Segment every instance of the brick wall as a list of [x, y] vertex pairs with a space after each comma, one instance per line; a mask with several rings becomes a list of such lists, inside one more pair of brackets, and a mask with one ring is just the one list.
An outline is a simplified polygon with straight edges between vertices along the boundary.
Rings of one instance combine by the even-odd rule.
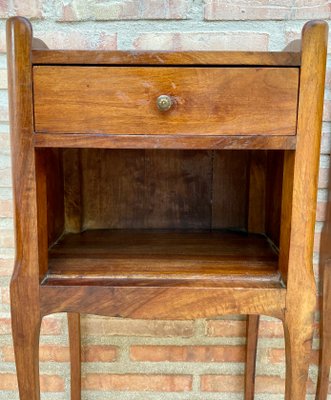
[[[14, 250], [7, 96], [5, 41], [4, 30], [6, 18], [13, 15], [23, 15], [32, 19], [36, 37], [44, 39], [51, 48], [78, 49], [94, 48], [103, 49], [165, 49], [169, 50], [212, 49], [280, 50], [291, 40], [297, 37], [305, 21], [312, 18], [330, 19], [330, 1], [318, 0], [250, 0], [94, 0], [0, 0], [0, 272], [0, 399], [18, 399], [11, 338], [8, 284], [12, 270]], [[84, 398], [89, 399], [119, 398], [124, 399], [206, 400], [241, 399], [243, 387], [245, 320], [237, 317], [208, 320], [164, 322], [160, 321], [138, 321], [93, 317], [83, 317], [82, 325], [84, 352], [83, 356]], [[69, 399], [69, 373], [66, 319], [60, 315], [53, 315], [43, 321], [41, 343], [41, 384], [44, 400]], [[284, 355], [282, 327], [278, 321], [265, 317], [261, 323], [257, 371], [257, 399], [283, 399], [284, 381]], [[324, 116], [314, 262], [317, 276], [319, 238], [325, 215], [330, 147], [331, 115], [331, 69], [327, 74], [326, 102]], [[309, 399], [313, 399], [317, 370], [317, 350], [313, 353], [308, 386]], [[314, 349], [319, 345], [314, 339]]]

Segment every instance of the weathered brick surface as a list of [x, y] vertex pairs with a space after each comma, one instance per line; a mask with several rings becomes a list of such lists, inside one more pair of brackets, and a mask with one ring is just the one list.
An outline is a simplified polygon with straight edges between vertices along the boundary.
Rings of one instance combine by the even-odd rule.
[[245, 348], [242, 346], [132, 346], [130, 350], [131, 359], [134, 361], [142, 361], [161, 362], [165, 361], [174, 362], [243, 362], [245, 355]]
[[[236, 375], [237, 376], [225, 375], [206, 375], [201, 377], [201, 390], [207, 392], [242, 392], [244, 384], [244, 377]], [[285, 380], [277, 376], [258, 376], [256, 380], [256, 387], [255, 389], [256, 393], [279, 394], [284, 393], [285, 384]], [[313, 393], [314, 384], [309, 379], [307, 388], [309, 393]]]
[[[0, 0], [0, 108], [0, 399], [18, 399], [11, 334], [9, 284], [14, 265], [13, 214], [8, 117], [4, 19], [13, 15], [25, 15], [33, 20], [35, 36], [44, 40], [50, 48], [61, 49], [210, 50], [281, 50], [292, 40], [299, 39], [301, 28], [306, 20], [312, 18], [330, 19], [330, 3], [324, 0], [298, 0], [294, 1], [272, 0], [111, 0]], [[112, 398], [117, 395], [130, 399], [147, 397], [151, 400], [176, 398], [176, 400], [199, 399], [208, 400], [232, 398], [241, 398], [243, 389], [243, 370], [246, 321], [242, 318], [233, 317], [195, 321], [144, 321], [82, 316], [84, 377], [83, 382], [84, 398]], [[42, 376], [41, 387], [49, 400], [70, 399], [67, 323], [65, 316], [47, 316], [42, 322], [40, 352]], [[282, 322], [264, 317], [260, 323], [256, 390], [259, 398], [277, 400], [284, 399], [285, 358]], [[329, 64], [326, 79], [326, 99], [325, 103], [317, 211], [317, 229], [315, 237], [315, 273], [318, 278], [318, 253], [326, 212], [331, 142], [331, 68]], [[312, 372], [307, 388], [312, 394], [316, 384], [316, 373], [318, 354], [315, 349], [311, 356]], [[319, 327], [316, 321], [315, 338], [318, 339]], [[331, 39], [328, 49], [331, 54]]]
[[94, 335], [103, 336], [107, 335], [124, 336], [140, 336], [163, 337], [191, 337], [193, 334], [193, 323], [190, 321], [154, 321], [119, 319], [101, 318], [94, 317], [90, 318], [84, 318], [82, 322], [83, 329], [87, 335]]
[[263, 51], [267, 50], [269, 37], [267, 33], [235, 32], [230, 33], [224, 32], [212, 32], [174, 33], [166, 33], [160, 32], [158, 33], [141, 33], [133, 42], [133, 47], [138, 50], [158, 50], [162, 49], [167, 50], [184, 50], [225, 50], [230, 48], [234, 50], [259, 50]]
[[[212, 320], [208, 320], [206, 327], [206, 333], [208, 336], [221, 337], [240, 337], [245, 336], [246, 332], [246, 321]], [[281, 322], [276, 320], [272, 321], [266, 321], [262, 320], [260, 323], [259, 332], [262, 337], [269, 338], [278, 338], [283, 337], [283, 327]]]
[[192, 377], [187, 375], [158, 375], [150, 374], [152, 375], [134, 374], [121, 375], [95, 374], [87, 374], [83, 379], [82, 385], [84, 390], [96, 390], [107, 391], [111, 390], [118, 391], [144, 391], [167, 392], [184, 392], [191, 391], [192, 387]]
[[[82, 362], [111, 362], [116, 360], [117, 351], [115, 346], [99, 345], [94, 345], [90, 346], [83, 346], [82, 351]], [[61, 363], [70, 361], [69, 352], [68, 346], [54, 345], [47, 345], [45, 344], [40, 346], [40, 362], [57, 362]], [[2, 357], [3, 361], [8, 362], [14, 362], [14, 356], [13, 347], [9, 346], [3, 346], [2, 349]]]
[[326, 0], [301, 0], [292, 2], [281, 0], [276, 1], [270, 0], [261, 1], [257, 0], [248, 1], [242, 0], [205, 0], [205, 19], [210, 20], [280, 20], [299, 19], [330, 18], [330, 13], [329, 2]]
[[[57, 375], [40, 375], [40, 387], [42, 392], [64, 392], [64, 379]], [[15, 373], [0, 373], [0, 391], [17, 391], [17, 381]]]
[[[270, 348], [267, 355], [269, 362], [275, 364], [280, 363], [284, 363], [285, 361], [285, 351], [284, 349], [274, 348]], [[312, 350], [310, 362], [312, 364], [318, 365], [319, 356], [318, 351], [314, 350], [313, 352]]]
[[0, 276], [7, 276], [11, 275], [13, 271], [13, 267], [14, 263], [13, 259], [1, 258], [0, 259]]
[[66, 4], [67, 2], [58, 1], [58, 21], [96, 20], [118, 20], [161, 19], [187, 19], [192, 4], [192, 0], [118, 0], [107, 2], [101, 2], [97, 1], [88, 2], [84, 0], [73, 0], [70, 4]]
[[42, 0], [0, 0], [0, 18], [5, 18], [16, 15], [23, 16], [34, 19], [37, 18], [42, 18]]
[[6, 89], [7, 87], [7, 73], [6, 69], [0, 69], [0, 89]]

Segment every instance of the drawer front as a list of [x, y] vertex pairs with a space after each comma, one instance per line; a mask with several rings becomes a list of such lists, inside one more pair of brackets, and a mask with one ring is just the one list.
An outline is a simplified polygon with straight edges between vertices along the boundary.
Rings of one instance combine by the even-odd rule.
[[[228, 135], [294, 135], [296, 131], [296, 123], [299, 69], [295, 68], [275, 68], [153, 67], [118, 67], [37, 66], [33, 67], [35, 127], [36, 132], [55, 133], [147, 134]], [[158, 101], [161, 95], [168, 96]], [[162, 106], [169, 109], [161, 110]]]

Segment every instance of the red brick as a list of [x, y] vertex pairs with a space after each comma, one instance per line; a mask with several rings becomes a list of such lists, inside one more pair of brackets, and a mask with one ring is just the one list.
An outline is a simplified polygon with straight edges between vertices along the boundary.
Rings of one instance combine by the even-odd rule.
[[260, 320], [259, 331], [259, 335], [260, 337], [269, 338], [281, 338], [284, 336], [284, 332], [282, 322], [278, 320], [272, 321], [268, 321], [262, 320], [261, 322]]
[[9, 2], [8, 0], [0, 0], [0, 18], [7, 18], [10, 16], [18, 15], [27, 17], [28, 18], [42, 18], [42, 13], [41, 0], [15, 0]]
[[6, 39], [5, 30], [1, 30], [3, 31], [0, 31], [0, 53], [2, 53], [6, 52]]
[[44, 335], [61, 335], [63, 332], [62, 326], [62, 322], [60, 319], [56, 319], [51, 317], [47, 317], [42, 320], [41, 329], [41, 334]]
[[[116, 347], [112, 346], [102, 345], [93, 345], [91, 346], [84, 346], [82, 349], [82, 361], [87, 362], [110, 362], [115, 361], [116, 357]], [[69, 349], [67, 346], [55, 345], [40, 345], [40, 351], [39, 358], [41, 362], [56, 362], [61, 363], [70, 361], [69, 353]], [[13, 347], [9, 346], [2, 347], [3, 361], [10, 362], [14, 361], [14, 356]]]
[[7, 133], [0, 133], [0, 152], [4, 154], [5, 153], [9, 153], [10, 145], [10, 137], [9, 132]]
[[8, 16], [8, 1], [10, 0], [0, 0], [0, 18], [7, 18]]
[[141, 16], [144, 19], [150, 19], [148, 18], [157, 19], [166, 19], [167, 17], [167, 8], [165, 5], [165, 1], [163, 0], [146, 0], [142, 2], [144, 6]]
[[1, 259], [0, 257], [0, 276], [11, 276], [11, 275], [13, 271], [14, 264], [14, 260], [12, 259]]
[[248, 2], [243, 0], [234, 0], [230, 2], [227, 0], [205, 0], [205, 11], [204, 15], [206, 20], [273, 20], [304, 19], [323, 18], [328, 19], [330, 15], [329, 5], [327, 0], [300, 0], [295, 2], [295, 5], [291, 4], [282, 0], [275, 1], [269, 0], [262, 1], [254, 0]]
[[101, 30], [95, 42], [94, 37], [94, 32], [84, 31], [44, 31], [42, 32], [36, 32], [35, 36], [42, 39], [51, 49], [70, 49], [74, 50], [85, 49], [105, 49], [107, 45], [107, 49], [112, 50], [116, 49], [117, 45], [117, 34], [107, 34]]
[[[232, 337], [246, 337], [246, 321], [217, 320], [208, 320], [207, 325], [206, 332], [207, 336]], [[279, 338], [283, 337], [283, 327], [281, 322], [276, 320], [274, 321], [269, 321], [261, 320], [259, 327], [259, 336], [269, 338]]]
[[9, 288], [5, 287], [1, 288], [1, 300], [2, 304], [7, 305], [11, 304], [10, 303], [10, 297]]
[[9, 120], [9, 114], [8, 105], [6, 104], [0, 104], [0, 122], [8, 122]]
[[236, 320], [208, 320], [206, 327], [206, 335], [209, 336], [234, 337], [242, 337], [246, 335], [246, 321]]
[[141, 361], [160, 362], [164, 361], [175, 362], [243, 362], [245, 358], [245, 346], [131, 346], [130, 353], [131, 360], [136, 361]]
[[14, 6], [12, 12], [13, 10], [14, 15], [18, 15], [27, 17], [28, 18], [41, 18], [42, 16], [42, 0], [14, 0]]
[[321, 188], [328, 188], [329, 176], [329, 169], [327, 168], [320, 168], [319, 173], [318, 187]]
[[9, 391], [15, 390], [16, 391], [18, 389], [17, 384], [17, 379], [15, 374], [7, 373], [1, 373], [0, 376], [0, 390]]
[[[40, 386], [42, 392], [64, 392], [64, 382], [63, 378], [57, 375], [40, 375]], [[0, 373], [0, 390], [9, 391], [18, 391], [17, 385], [17, 381], [16, 374], [6, 373]]]
[[82, 384], [83, 390], [88, 390], [107, 391], [111, 390], [118, 391], [146, 391], [169, 392], [186, 392], [192, 390], [192, 377], [188, 375], [156, 375], [134, 374], [113, 375], [105, 374], [92, 374], [94, 373], [85, 375]]
[[7, 73], [6, 69], [0, 69], [0, 89], [7, 89], [8, 84], [7, 79]]
[[315, 231], [314, 238], [314, 250], [315, 252], [319, 252], [320, 251], [321, 239], [321, 233], [318, 232], [317, 234]]
[[90, 8], [89, 18], [97, 20], [114, 20], [139, 19], [141, 16], [141, 6], [142, 8], [141, 0], [120, 0], [115, 2], [99, 4], [95, 3], [94, 6]]
[[204, 392], [242, 392], [244, 383], [244, 377], [240, 375], [202, 375], [201, 378], [201, 383], [200, 390]]
[[[58, 335], [62, 334], [62, 324], [61, 320], [60, 320], [53, 318], [48, 317], [43, 319], [41, 327], [41, 334], [46, 335]], [[7, 318], [0, 318], [0, 335], [4, 335], [11, 334], [11, 322], [9, 317]]]
[[[205, 375], [201, 377], [201, 391], [210, 392], [242, 392], [244, 384], [244, 377], [237, 375]], [[256, 393], [280, 394], [284, 392], [285, 384], [285, 380], [277, 376], [257, 376], [256, 381]], [[309, 393], [314, 393], [314, 387], [313, 382], [309, 379], [307, 387]]]
[[11, 322], [10, 318], [0, 318], [0, 335], [6, 335], [11, 334]]
[[[284, 349], [274, 348], [269, 348], [267, 352], [268, 361], [274, 364], [285, 363], [285, 351]], [[311, 352], [310, 364], [318, 365], [318, 361], [319, 353], [317, 350], [315, 350]]]
[[144, 19], [182, 19], [186, 18], [192, 3], [192, 1], [188, 0], [143, 0], [143, 4], [142, 17]]
[[82, 328], [86, 335], [111, 336], [113, 335], [118, 336], [139, 336], [162, 337], [191, 337], [193, 334], [193, 322], [189, 321], [164, 321], [142, 320], [136, 320], [112, 318], [103, 318], [89, 317], [87, 318], [83, 318], [82, 323]]
[[[273, 393], [275, 394], [280, 393], [284, 393], [285, 387], [285, 380], [277, 376], [258, 376], [256, 380], [256, 392], [259, 393]], [[311, 394], [314, 393], [314, 385], [311, 379], [309, 378], [308, 377], [307, 386], [307, 392]]]
[[102, 3], [98, 2], [90, 2], [88, 6], [83, 9], [77, 4], [77, 0], [75, 0], [69, 5], [63, 5], [62, 8], [59, 19], [61, 21], [95, 20], [124, 20], [155, 19], [186, 19], [191, 8], [192, 0], [119, 0], [112, 2], [106, 2]]
[[113, 34], [108, 34], [104, 32], [101, 32], [98, 39], [97, 49], [100, 50], [112, 50], [117, 48], [117, 35]]
[[[6, 168], [0, 168], [0, 187], [5, 187], [10, 188], [12, 185], [12, 181], [11, 176], [12, 178], [12, 172], [10, 167]], [[7, 245], [3, 246], [1, 244], [2, 237], [1, 236], [4, 235], [3, 241], [8, 242], [8, 240], [11, 240], [10, 237], [12, 234], [1, 231], [0, 235], [0, 247], [7, 247]], [[9, 246], [12, 247], [14, 246]]]
[[[14, 234], [13, 230], [3, 229], [5, 230], [0, 230], [0, 248], [14, 248], [15, 243], [14, 240]], [[0, 175], [1, 177], [1, 173]]]
[[[169, 6], [169, 18], [172, 19], [182, 19], [187, 18], [187, 17], [192, 5], [192, 0], [168, 0]], [[150, 0], [148, 1], [152, 1], [154, 0]]]
[[77, 14], [72, 5], [73, 4], [64, 4], [66, 5], [62, 5], [62, 10], [60, 18], [57, 20], [64, 21], [74, 21], [78, 20], [78, 18]]
[[329, 131], [323, 131], [322, 136], [321, 150], [321, 154], [330, 154], [331, 148], [331, 135]]
[[327, 122], [331, 121], [331, 100], [324, 100], [323, 120], [323, 121], [327, 121]]
[[331, 88], [331, 68], [328, 68], [326, 72], [326, 77], [325, 84], [326, 88], [330, 90]]
[[325, 221], [326, 217], [327, 205], [329, 203], [325, 202], [318, 202], [317, 204], [316, 217], [316, 221], [320, 221], [321, 222]]
[[116, 360], [117, 356], [117, 349], [115, 346], [103, 345], [94, 345], [92, 346], [84, 346], [82, 350], [82, 360], [85, 362], [111, 362]]
[[133, 41], [133, 47], [138, 50], [196, 50], [259, 50], [263, 51], [268, 49], [269, 35], [265, 33], [239, 32], [204, 32], [184, 33], [161, 32], [157, 33], [142, 33]]
[[40, 378], [40, 382], [41, 392], [64, 392], [65, 388], [65, 384], [63, 378], [57, 375], [41, 375]]
[[[11, 200], [0, 199], [0, 218], [11, 218], [13, 215], [13, 201]], [[0, 139], [0, 143], [1, 145], [1, 141]], [[1, 265], [0, 267], [1, 269]]]
[[12, 200], [0, 199], [0, 218], [9, 218], [13, 216], [13, 205]]
[[[56, 345], [40, 345], [39, 350], [39, 360], [42, 362], [69, 362], [69, 351], [68, 347], [64, 346]], [[14, 362], [14, 354], [13, 347], [9, 346], [5, 346], [2, 348], [3, 360], [6, 362]]]

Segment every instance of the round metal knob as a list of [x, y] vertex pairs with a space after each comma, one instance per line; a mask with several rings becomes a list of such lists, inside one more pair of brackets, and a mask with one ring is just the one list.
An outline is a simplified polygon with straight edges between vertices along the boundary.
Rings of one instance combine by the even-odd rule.
[[167, 111], [172, 107], [173, 103], [173, 102], [170, 96], [166, 95], [160, 95], [157, 99], [157, 106], [160, 111]]

